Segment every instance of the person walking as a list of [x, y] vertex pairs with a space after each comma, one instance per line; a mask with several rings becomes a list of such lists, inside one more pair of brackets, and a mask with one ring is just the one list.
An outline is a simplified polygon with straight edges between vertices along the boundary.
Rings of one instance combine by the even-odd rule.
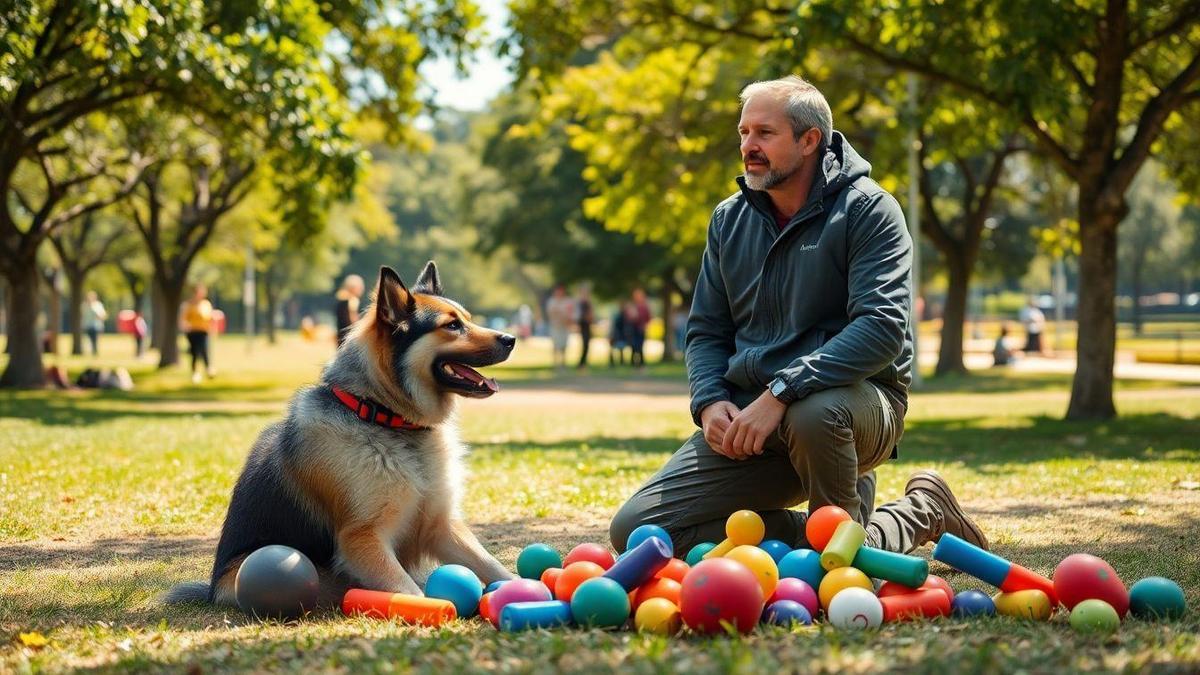
[[336, 340], [338, 348], [342, 345], [351, 327], [359, 317], [359, 308], [361, 297], [365, 290], [365, 284], [363, 278], [356, 274], [350, 274], [345, 277], [340, 288], [335, 294]]
[[566, 348], [572, 324], [575, 320], [575, 301], [568, 296], [564, 285], [559, 284], [554, 287], [551, 297], [547, 301], [546, 311], [553, 351], [553, 364], [556, 369], [564, 368], [566, 363]]
[[580, 358], [577, 367], [579, 371], [587, 368], [590, 343], [592, 336], [592, 325], [594, 321], [594, 309], [590, 295], [590, 286], [586, 283], [581, 283], [578, 288], [576, 302], [577, 327], [582, 341], [582, 348]]
[[95, 291], [88, 291], [82, 310], [83, 325], [91, 347], [91, 354], [94, 356], [98, 355], [98, 339], [100, 334], [104, 332], [105, 322], [108, 316], [105, 308]]
[[201, 373], [198, 369], [199, 363], [203, 363], [206, 373], [211, 379], [217, 373], [210, 362], [209, 353], [210, 334], [213, 329], [213, 307], [207, 296], [207, 287], [199, 283], [195, 285], [192, 297], [184, 303], [181, 314], [181, 328], [184, 332], [188, 342], [191, 359], [192, 382], [197, 385], [201, 380]]

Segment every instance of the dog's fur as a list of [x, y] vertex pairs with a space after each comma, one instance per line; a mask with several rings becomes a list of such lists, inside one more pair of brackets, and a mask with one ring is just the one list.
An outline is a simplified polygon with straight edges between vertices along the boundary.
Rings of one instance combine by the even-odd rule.
[[[467, 379], [446, 372], [447, 364], [485, 367], [507, 359], [516, 338], [473, 324], [466, 309], [443, 296], [436, 266], [430, 261], [410, 291], [391, 268], [381, 268], [373, 307], [364, 313], [341, 348], [325, 368], [318, 385], [300, 390], [292, 399], [286, 418], [264, 430], [254, 445], [233, 493], [218, 546], [210, 583], [183, 583], [167, 593], [167, 602], [201, 601], [235, 605], [234, 580], [244, 557], [267, 544], [285, 544], [306, 553], [321, 573], [321, 605], [336, 605], [347, 586], [419, 594], [431, 563], [461, 563], [476, 573], [484, 583], [513, 577], [481, 545], [457, 513], [465, 448], [455, 432], [454, 413], [458, 396], [483, 397], [495, 392], [496, 384], [466, 369]], [[331, 385], [384, 406], [425, 429], [388, 428], [362, 420], [332, 394]]]

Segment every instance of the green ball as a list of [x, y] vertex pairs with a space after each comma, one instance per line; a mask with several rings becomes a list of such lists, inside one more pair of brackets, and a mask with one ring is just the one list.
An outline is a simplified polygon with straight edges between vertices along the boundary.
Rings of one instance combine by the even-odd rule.
[[1183, 590], [1175, 581], [1162, 577], [1148, 577], [1137, 582], [1130, 588], [1130, 610], [1136, 617], [1147, 620], [1160, 619], [1178, 619], [1186, 613], [1186, 601]]
[[1087, 599], [1077, 604], [1070, 614], [1070, 623], [1073, 629], [1080, 633], [1092, 633], [1107, 634], [1115, 632], [1119, 628], [1120, 618], [1115, 609], [1105, 601], [1097, 599]]
[[540, 580], [543, 572], [549, 568], [562, 566], [562, 559], [559, 553], [548, 545], [540, 543], [536, 543], [523, 548], [517, 559], [517, 572], [520, 577], [528, 579]]
[[606, 577], [594, 577], [580, 584], [572, 596], [570, 603], [572, 615], [576, 623], [584, 626], [604, 628], [618, 628], [622, 626], [630, 614], [630, 603], [628, 595], [622, 586], [615, 581]]
[[703, 560], [703, 556], [716, 547], [715, 543], [705, 542], [696, 545], [689, 551], [686, 557], [686, 561], [688, 565], [693, 567]]

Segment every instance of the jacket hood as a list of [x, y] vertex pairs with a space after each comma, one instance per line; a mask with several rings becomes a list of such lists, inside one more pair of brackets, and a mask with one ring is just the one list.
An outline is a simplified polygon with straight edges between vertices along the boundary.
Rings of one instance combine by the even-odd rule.
[[[854, 150], [841, 132], [834, 131], [822, 161], [822, 170], [816, 173], [808, 200], [809, 203], [835, 196], [855, 180], [870, 175], [871, 164]], [[744, 175], [739, 175], [736, 180], [741, 191], [751, 205], [769, 219], [775, 211], [768, 192], [750, 189], [746, 184]]]

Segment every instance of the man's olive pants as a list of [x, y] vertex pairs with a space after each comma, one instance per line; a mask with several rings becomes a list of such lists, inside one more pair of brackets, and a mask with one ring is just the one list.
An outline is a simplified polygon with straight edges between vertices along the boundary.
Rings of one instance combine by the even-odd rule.
[[649, 523], [664, 527], [672, 537], [676, 555], [682, 557], [698, 542], [719, 542], [725, 538], [725, 521], [732, 512], [748, 508], [761, 514], [766, 524], [766, 539], [778, 539], [794, 547], [807, 546], [804, 534], [807, 513], [789, 509], [808, 500], [810, 512], [830, 503], [841, 507], [867, 528], [866, 545], [906, 553], [943, 533], [941, 507], [922, 491], [916, 491], [875, 509], [875, 467], [887, 460], [903, 432], [903, 414], [873, 383], [864, 383], [821, 391], [789, 405], [779, 429], [768, 438], [760, 455], [737, 461], [714, 452], [699, 430], [619, 510], [609, 527], [613, 548], [623, 552], [629, 534], [640, 525]]

